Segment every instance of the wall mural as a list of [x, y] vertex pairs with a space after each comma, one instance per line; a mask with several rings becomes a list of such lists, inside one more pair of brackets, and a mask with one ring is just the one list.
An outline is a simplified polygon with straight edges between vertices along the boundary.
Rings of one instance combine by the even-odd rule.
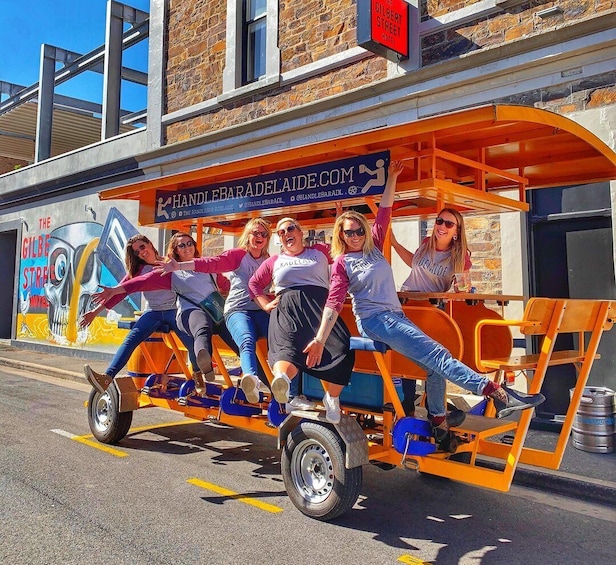
[[17, 325], [17, 338], [40, 340], [64, 346], [82, 346], [86, 344], [119, 345], [127, 331], [116, 328], [119, 317], [133, 317], [140, 304], [138, 297], [129, 297], [104, 316], [98, 316], [90, 326], [84, 329], [79, 328], [79, 319], [83, 313], [91, 309], [91, 297], [100, 285], [113, 286], [125, 275], [124, 250], [127, 240], [138, 232], [135, 227], [115, 208], [111, 208], [104, 225], [93, 221], [75, 222], [52, 228], [51, 217], [40, 218], [37, 225], [41, 231], [39, 235], [23, 237], [21, 247], [19, 301], [19, 309]]

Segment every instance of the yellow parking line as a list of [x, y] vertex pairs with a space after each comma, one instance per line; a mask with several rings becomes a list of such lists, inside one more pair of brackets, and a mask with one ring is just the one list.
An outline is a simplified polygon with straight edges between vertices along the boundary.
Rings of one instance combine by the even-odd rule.
[[118, 457], [124, 457], [128, 456], [128, 453], [119, 450], [98, 442], [90, 441], [87, 437], [93, 437], [92, 435], [88, 436], [77, 436], [69, 432], [63, 430], [55, 429], [50, 431], [53, 432], [78, 442], [100, 450]]
[[129, 455], [128, 453], [119, 450], [97, 442], [89, 440], [83, 437], [77, 436], [70, 438], [78, 442], [100, 450], [118, 457], [125, 457]]
[[227, 489], [199, 479], [193, 478], [187, 480], [187, 482], [204, 489], [209, 490], [221, 495], [236, 499], [240, 501], [271, 513], [283, 512], [282, 508], [266, 503], [260, 501], [235, 492]]
[[422, 560], [411, 555], [406, 554], [397, 559], [399, 561], [406, 564], [415, 565], [431, 565], [431, 563], [430, 562], [426, 562]]
[[[91, 441], [91, 438], [95, 438], [93, 434], [88, 434], [81, 436], [79, 436], [63, 430], [55, 429], [51, 432], [53, 432], [83, 444], [100, 450], [118, 457], [127, 457], [129, 454], [120, 450], [108, 446], [97, 441]], [[177, 421], [179, 422], [172, 422], [155, 425], [144, 426], [129, 429], [128, 434], [168, 427], [189, 424], [193, 422]], [[197, 419], [195, 422], [199, 422]]]

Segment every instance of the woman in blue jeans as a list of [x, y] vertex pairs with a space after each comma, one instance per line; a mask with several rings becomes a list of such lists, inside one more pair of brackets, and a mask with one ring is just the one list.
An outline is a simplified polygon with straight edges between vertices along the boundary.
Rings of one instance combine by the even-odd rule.
[[225, 301], [224, 312], [226, 326], [238, 347], [241, 367], [243, 375], [241, 385], [249, 402], [257, 403], [259, 399], [259, 390], [267, 384], [267, 379], [257, 360], [256, 351], [256, 344], [259, 338], [266, 338], [268, 334], [269, 314], [263, 311], [250, 297], [248, 291], [248, 280], [261, 264], [269, 256], [268, 249], [271, 234], [269, 222], [262, 218], [252, 218], [245, 226], [239, 239], [237, 248], [227, 250], [217, 256], [193, 258], [189, 260], [178, 261], [171, 257], [167, 262], [159, 262], [155, 271], [162, 275], [176, 271], [195, 271], [199, 273], [213, 274], [228, 273], [231, 288]]
[[[179, 329], [176, 322], [176, 293], [169, 290], [155, 290], [143, 293], [147, 303], [146, 309], [133, 326], [116, 352], [104, 374], [100, 374], [92, 370], [89, 365], [85, 365], [84, 370], [87, 379], [99, 392], [104, 393], [111, 382], [120, 371], [125, 366], [134, 350], [153, 333], [166, 326], [176, 332], [187, 349], [193, 368], [197, 368], [197, 361], [193, 351], [193, 337]], [[121, 280], [120, 284], [135, 277], [152, 271], [157, 261], [164, 259], [158, 253], [149, 239], [145, 235], [139, 234], [127, 240], [125, 248], [125, 262], [128, 274]], [[126, 297], [123, 295], [116, 295], [82, 316], [79, 323], [83, 327], [89, 325], [96, 316], [105, 308], [111, 309]]]
[[338, 217], [333, 228], [331, 252], [334, 262], [332, 267], [330, 292], [324, 309], [320, 327], [315, 337], [306, 348], [309, 363], [318, 363], [326, 340], [342, 308], [347, 292], [350, 294], [358, 328], [365, 337], [382, 342], [407, 357], [428, 372], [426, 385], [428, 412], [436, 442], [446, 439], [450, 427], [461, 425], [466, 414], [458, 409], [447, 414], [445, 405], [446, 379], [475, 394], [493, 398], [499, 419], [515, 411], [540, 405], [546, 399], [540, 394], [528, 395], [502, 387], [484, 376], [478, 374], [456, 359], [440, 344], [427, 336], [405, 316], [398, 300], [392, 269], [382, 253], [383, 243], [390, 222], [397, 178], [403, 170], [402, 162], [392, 161], [389, 167], [387, 181], [375, 222], [371, 230], [364, 215], [354, 211], [347, 211]]
[[[215, 324], [210, 315], [200, 308], [199, 303], [217, 291], [222, 279], [201, 273], [181, 271], [167, 276], [161, 276], [159, 267], [126, 280], [114, 287], [106, 287], [92, 296], [92, 303], [97, 304], [106, 304], [115, 296], [129, 294], [140, 291], [146, 293], [163, 291], [177, 297], [177, 311], [175, 317], [176, 328], [192, 337], [193, 346], [190, 350], [193, 367], [198, 369], [193, 375], [196, 395], [202, 396], [206, 394], [206, 382], [212, 382], [216, 379], [212, 359], [212, 337], [216, 332], [237, 354], [237, 348], [224, 323]], [[167, 250], [168, 260], [181, 261], [190, 261], [200, 256], [196, 242], [190, 233], [176, 232], [170, 239]], [[155, 265], [164, 265], [162, 258]], [[89, 370], [95, 379], [97, 374]]]

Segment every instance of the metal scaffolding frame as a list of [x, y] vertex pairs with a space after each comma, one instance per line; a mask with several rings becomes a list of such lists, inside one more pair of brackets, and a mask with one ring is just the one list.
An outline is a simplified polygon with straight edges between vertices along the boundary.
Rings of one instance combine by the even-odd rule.
[[[31, 101], [38, 101], [37, 112], [34, 163], [51, 158], [53, 111], [56, 107], [102, 115], [101, 141], [119, 134], [121, 124], [131, 124], [137, 121], [145, 122], [147, 114], [146, 110], [135, 112], [122, 111], [120, 107], [121, 81], [124, 80], [148, 87], [147, 73], [121, 66], [123, 51], [149, 37], [149, 14], [145, 12], [112, 0], [108, 0], [107, 7], [105, 44], [83, 55], [47, 44], [41, 46], [39, 82], [27, 87], [0, 81], [0, 94], [9, 94], [8, 98], [0, 103], [0, 117]], [[55, 94], [55, 87], [86, 71], [91, 71], [103, 74], [103, 105]], [[23, 139], [31, 139], [31, 135], [23, 132], [5, 131], [0, 128], [0, 135]], [[124, 23], [130, 23], [130, 28], [123, 32]], [[56, 70], [57, 62], [62, 63], [62, 67]]]

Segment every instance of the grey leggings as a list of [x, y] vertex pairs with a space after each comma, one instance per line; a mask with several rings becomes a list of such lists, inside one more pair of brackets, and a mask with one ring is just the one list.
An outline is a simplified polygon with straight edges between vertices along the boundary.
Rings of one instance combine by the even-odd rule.
[[211, 355], [212, 351], [211, 343], [213, 330], [213, 323], [210, 317], [204, 311], [194, 308], [180, 312], [178, 327], [193, 336], [194, 340], [194, 351], [196, 356], [200, 350], [206, 349]]

